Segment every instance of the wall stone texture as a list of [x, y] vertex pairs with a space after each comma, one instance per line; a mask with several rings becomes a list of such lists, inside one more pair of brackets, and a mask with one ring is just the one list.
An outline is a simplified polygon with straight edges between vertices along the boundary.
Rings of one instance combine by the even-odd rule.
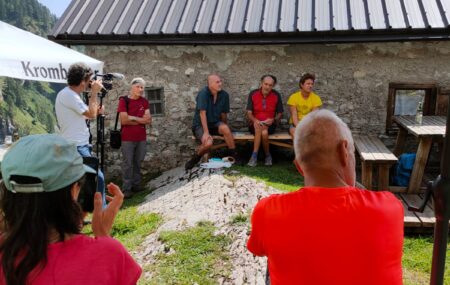
[[[259, 86], [259, 79], [264, 74], [270, 73], [277, 77], [278, 83], [275, 88], [281, 92], [285, 110], [283, 125], [287, 129], [288, 110], [286, 104], [289, 95], [298, 90], [298, 80], [303, 73], [310, 72], [316, 75], [315, 91], [322, 99], [325, 108], [332, 110], [346, 122], [354, 133], [373, 134], [380, 134], [384, 133], [388, 94], [388, 83], [393, 82], [407, 82], [416, 83], [435, 82], [442, 86], [450, 87], [450, 70], [446, 63], [450, 62], [450, 42], [411, 42], [336, 44], [284, 45], [246, 46], [242, 45], [224, 46], [88, 46], [86, 50], [88, 54], [105, 62], [104, 72], [119, 72], [125, 74], [126, 80], [114, 83], [114, 88], [105, 99], [106, 111], [108, 115], [105, 122], [106, 129], [113, 128], [116, 110], [119, 96], [126, 94], [130, 87], [128, 82], [135, 77], [143, 77], [147, 83], [147, 87], [164, 87], [165, 107], [163, 116], [153, 118], [153, 124], [149, 130], [148, 150], [143, 166], [144, 172], [152, 173], [169, 169], [182, 164], [191, 156], [196, 145], [191, 138], [191, 127], [195, 104], [195, 98], [199, 90], [205, 86], [207, 74], [217, 73], [223, 78], [223, 87], [230, 95], [231, 110], [229, 120], [233, 130], [247, 131], [245, 108], [249, 91]], [[120, 151], [107, 149], [107, 173], [113, 176], [117, 175], [120, 168]]]

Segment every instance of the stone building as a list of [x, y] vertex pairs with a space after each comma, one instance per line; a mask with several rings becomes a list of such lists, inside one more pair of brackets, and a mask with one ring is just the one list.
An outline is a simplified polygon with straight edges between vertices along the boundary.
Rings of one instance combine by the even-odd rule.
[[[181, 165], [191, 155], [195, 145], [191, 138], [191, 126], [197, 92], [205, 85], [207, 74], [218, 72], [224, 80], [224, 89], [231, 94], [231, 111], [229, 118], [233, 130], [246, 130], [245, 108], [248, 92], [258, 87], [260, 76], [269, 72], [278, 78], [278, 88], [285, 103], [289, 95], [298, 89], [298, 80], [303, 73], [310, 72], [317, 76], [315, 89], [324, 102], [324, 107], [334, 111], [347, 122], [354, 132], [384, 134], [392, 128], [386, 119], [402, 103], [397, 99], [403, 96], [418, 97], [425, 101], [425, 114], [433, 114], [445, 108], [445, 98], [439, 95], [440, 88], [450, 86], [450, 44], [449, 40], [450, 2], [442, 0], [423, 1], [419, 0], [357, 0], [351, 1], [329, 0], [169, 0], [117, 1], [73, 0], [55, 27], [49, 38], [66, 45], [85, 45], [87, 54], [105, 62], [105, 71], [124, 73], [128, 80], [139, 75], [147, 81], [147, 95], [152, 105], [153, 125], [149, 130], [150, 140], [144, 168], [151, 173]], [[125, 82], [118, 82], [105, 100], [108, 116], [106, 126], [112, 127], [118, 100], [129, 88]], [[111, 174], [117, 169], [118, 151], [110, 150], [108, 155]], [[288, 117], [285, 112], [284, 123]]]

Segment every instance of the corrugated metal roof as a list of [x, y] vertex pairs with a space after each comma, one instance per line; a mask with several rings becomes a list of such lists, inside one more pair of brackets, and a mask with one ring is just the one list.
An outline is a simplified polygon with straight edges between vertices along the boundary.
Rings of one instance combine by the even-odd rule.
[[48, 37], [62, 43], [97, 44], [120, 43], [132, 44], [171, 43], [175, 44], [244, 43], [331, 42], [437, 39], [448, 39], [450, 35], [449, 31], [450, 13], [450, 0], [73, 0]]

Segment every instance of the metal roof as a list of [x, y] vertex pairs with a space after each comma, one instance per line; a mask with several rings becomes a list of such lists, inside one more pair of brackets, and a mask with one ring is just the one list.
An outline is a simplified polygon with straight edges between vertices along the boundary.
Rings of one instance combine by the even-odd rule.
[[74, 44], [223, 44], [293, 43], [340, 42], [449, 39], [450, 33], [450, 0], [73, 0], [55, 26], [49, 38], [61, 43]]

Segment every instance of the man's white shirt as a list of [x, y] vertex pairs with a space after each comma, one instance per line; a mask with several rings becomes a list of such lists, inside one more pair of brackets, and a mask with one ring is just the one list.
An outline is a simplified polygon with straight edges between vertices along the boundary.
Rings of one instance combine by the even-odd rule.
[[89, 108], [82, 100], [79, 94], [78, 94], [68, 87], [64, 87], [57, 95], [55, 103], [55, 109], [61, 135], [68, 140], [75, 143], [78, 146], [89, 144], [89, 131], [86, 124], [86, 119], [83, 115]]

